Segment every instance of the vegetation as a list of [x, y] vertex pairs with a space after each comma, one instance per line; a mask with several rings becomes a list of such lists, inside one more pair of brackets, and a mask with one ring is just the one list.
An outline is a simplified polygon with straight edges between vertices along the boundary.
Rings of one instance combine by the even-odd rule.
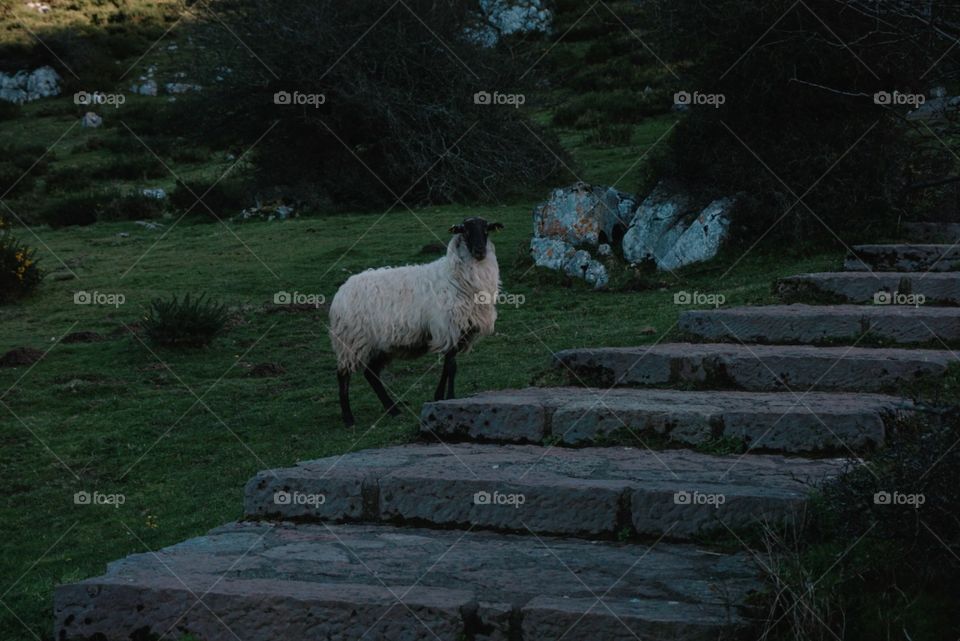
[[190, 294], [186, 294], [182, 299], [175, 295], [169, 300], [157, 298], [152, 301], [143, 323], [143, 328], [146, 335], [154, 344], [167, 347], [201, 347], [209, 345], [217, 335], [223, 331], [228, 319], [226, 308], [222, 305], [214, 303], [202, 295], [191, 300]]
[[[926, 2], [927, 17], [919, 16], [919, 4], [821, 0], [793, 4], [788, 0], [728, 0], [707, 3], [655, 2], [659, 28], [658, 48], [667, 60], [695, 56], [675, 72], [675, 90], [693, 97], [688, 116], [681, 120], [669, 142], [669, 151], [659, 156], [658, 173], [713, 193], [749, 193], [749, 205], [739, 217], [736, 236], [748, 244], [761, 237], [776, 245], [793, 242], [832, 243], [846, 237], [889, 236], [898, 217], [942, 216], [943, 200], [919, 200], [914, 185], [957, 174], [956, 158], [951, 146], [955, 127], [904, 122], [904, 116], [935, 84], [953, 84], [960, 59], [947, 50], [954, 40], [956, 9], [953, 2]], [[913, 104], [876, 99], [882, 93], [901, 96]]]
[[11, 234], [4, 220], [0, 217], [0, 305], [23, 297], [32, 292], [42, 281], [43, 273], [39, 268], [34, 250], [24, 245]]

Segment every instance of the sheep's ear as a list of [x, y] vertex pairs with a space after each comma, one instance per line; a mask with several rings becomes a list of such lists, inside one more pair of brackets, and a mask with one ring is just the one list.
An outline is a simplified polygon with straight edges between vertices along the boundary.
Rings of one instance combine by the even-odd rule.
[[463, 225], [459, 224], [450, 227], [448, 231], [452, 234], [456, 234], [463, 233], [464, 229]]
[[504, 224], [497, 222], [495, 222], [488, 225], [487, 230], [489, 232], [494, 232], [504, 229]]

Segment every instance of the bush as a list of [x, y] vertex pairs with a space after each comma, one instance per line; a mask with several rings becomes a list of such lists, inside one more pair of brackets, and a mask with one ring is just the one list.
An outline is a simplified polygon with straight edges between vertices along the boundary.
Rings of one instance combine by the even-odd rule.
[[164, 201], [137, 193], [117, 196], [109, 199], [98, 209], [97, 219], [103, 221], [138, 220], [162, 217], [164, 210]]
[[956, 587], [960, 584], [960, 488], [955, 481], [960, 473], [960, 417], [955, 406], [941, 414], [930, 414], [902, 422], [885, 448], [864, 465], [856, 465], [823, 489], [810, 518], [798, 530], [766, 533], [775, 601], [768, 622], [777, 622], [769, 638], [814, 641], [842, 638], [846, 641], [904, 638], [916, 641], [935, 641], [960, 635], [960, 614], [955, 603]]
[[[178, 180], [175, 188], [170, 195], [170, 202], [172, 207], [181, 213], [188, 213], [192, 217], [205, 218], [211, 221], [224, 220], [240, 212], [247, 204], [249, 200], [241, 185], [224, 180], [216, 183], [198, 180], [183, 182]], [[198, 197], [203, 202], [197, 202]]]
[[[755, 205], [736, 221], [739, 238], [747, 242], [765, 235], [781, 244], [835, 243], [837, 237], [860, 240], [893, 233], [897, 207], [909, 210], [904, 203], [906, 183], [915, 181], [914, 169], [923, 154], [932, 154], [941, 160], [933, 175], [951, 173], [952, 154], [921, 127], [914, 129], [902, 125], [907, 106], [886, 107], [873, 103], [876, 92], [923, 93], [932, 86], [956, 76], [959, 52], [948, 49], [957, 36], [955, 8], [940, 0], [926, 3], [933, 25], [909, 15], [911, 3], [874, 3], [828, 0], [793, 3], [789, 0], [721, 0], [707, 4], [656, 0], [663, 40], [655, 47], [667, 60], [690, 54], [689, 42], [701, 43], [691, 64], [674, 66], [683, 75], [676, 89], [725, 96], [723, 106], [693, 106], [673, 134], [658, 173], [717, 195], [743, 191], [753, 195]], [[804, 201], [787, 212], [801, 194]]]
[[95, 223], [98, 219], [100, 210], [107, 197], [100, 194], [86, 193], [67, 197], [58, 201], [54, 201], [42, 210], [40, 216], [42, 220], [53, 228], [58, 228], [70, 226], [85, 226]]
[[227, 320], [226, 308], [222, 305], [206, 300], [204, 295], [192, 300], [188, 293], [182, 300], [174, 295], [170, 300], [154, 299], [143, 322], [143, 326], [149, 339], [156, 344], [167, 347], [202, 347], [210, 344], [225, 327]]
[[12, 236], [4, 221], [0, 218], [0, 304], [4, 304], [23, 297], [33, 291], [42, 282], [43, 272], [38, 268], [34, 250], [22, 244]]
[[[191, 114], [180, 123], [202, 128], [207, 143], [217, 147], [239, 145], [245, 149], [261, 138], [253, 157], [260, 186], [287, 186], [290, 198], [370, 210], [390, 205], [402, 194], [407, 204], [448, 203], [480, 199], [501, 201], [515, 194], [545, 187], [561, 172], [564, 153], [553, 137], [528, 120], [525, 110], [503, 105], [474, 104], [475, 92], [526, 93], [536, 74], [522, 75], [534, 60], [510, 56], [507, 50], [478, 48], [462, 35], [469, 20], [466, 3], [438, 3], [431, 0], [414, 0], [385, 13], [381, 1], [292, 0], [281, 5], [272, 0], [231, 0], [210, 5], [236, 34], [256, 34], [256, 58], [246, 55], [230, 61], [234, 81], [206, 92], [203, 109], [189, 106], [199, 98], [179, 100], [175, 105]], [[326, 100], [320, 107], [274, 104], [277, 92], [303, 96], [322, 94]], [[281, 81], [264, 68], [283, 69]], [[222, 25], [213, 24], [210, 31], [223, 35]], [[274, 121], [277, 127], [264, 135]]]

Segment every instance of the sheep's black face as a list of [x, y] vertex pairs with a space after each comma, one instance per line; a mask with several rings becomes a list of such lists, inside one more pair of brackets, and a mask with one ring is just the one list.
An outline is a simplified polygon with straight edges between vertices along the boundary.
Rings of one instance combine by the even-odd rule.
[[460, 234], [467, 248], [472, 256], [477, 260], [483, 260], [486, 256], [486, 250], [489, 234], [504, 228], [501, 223], [488, 223], [485, 219], [477, 217], [466, 218], [462, 223], [449, 228], [451, 233]]

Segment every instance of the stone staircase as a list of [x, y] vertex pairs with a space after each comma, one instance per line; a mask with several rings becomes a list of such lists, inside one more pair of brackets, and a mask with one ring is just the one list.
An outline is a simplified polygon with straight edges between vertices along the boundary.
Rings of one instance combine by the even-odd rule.
[[187, 633], [206, 640], [344, 639], [439, 640], [703, 640], [756, 638], [757, 618], [765, 614], [748, 605], [762, 583], [756, 552], [712, 545], [708, 541], [739, 541], [757, 523], [790, 520], [807, 502], [811, 488], [841, 473], [848, 457], [881, 446], [893, 420], [918, 408], [901, 396], [907, 383], [940, 377], [958, 358], [946, 347], [960, 339], [960, 311], [955, 294], [960, 274], [942, 268], [958, 257], [953, 247], [926, 245], [859, 246], [840, 274], [805, 275], [781, 281], [778, 289], [787, 299], [801, 291], [861, 303], [908, 280], [914, 292], [943, 292], [942, 305], [781, 305], [684, 312], [679, 322], [689, 341], [645, 347], [574, 349], [555, 354], [554, 365], [567, 375], [569, 386], [498, 391], [423, 405], [420, 443], [351, 453], [258, 473], [244, 490], [244, 520], [158, 551], [133, 555], [109, 565], [104, 575], [55, 589], [55, 638], [59, 640], [177, 638]]

